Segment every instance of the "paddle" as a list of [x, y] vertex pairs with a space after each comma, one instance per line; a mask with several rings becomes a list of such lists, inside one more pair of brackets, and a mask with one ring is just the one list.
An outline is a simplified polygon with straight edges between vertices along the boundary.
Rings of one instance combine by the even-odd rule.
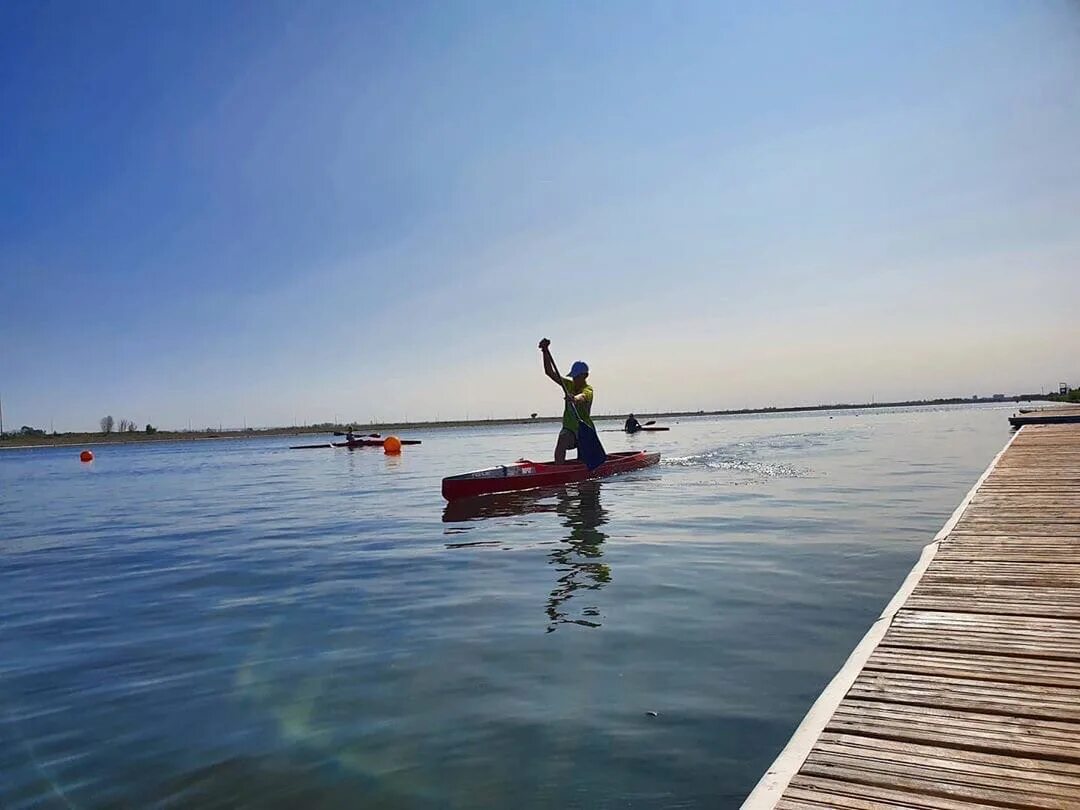
[[[360, 437], [381, 438], [380, 434], [376, 433], [364, 434], [356, 434], [354, 431], [354, 436]], [[347, 432], [335, 431], [333, 433], [334, 436], [346, 436]]]
[[[582, 420], [573, 400], [573, 395], [565, 390], [565, 384], [563, 384], [565, 397], [578, 423], [577, 442], [578, 458], [585, 463], [590, 471], [600, 467], [607, 459], [607, 455], [594, 428]], [[564, 379], [551, 358], [552, 367], [559, 378]]]

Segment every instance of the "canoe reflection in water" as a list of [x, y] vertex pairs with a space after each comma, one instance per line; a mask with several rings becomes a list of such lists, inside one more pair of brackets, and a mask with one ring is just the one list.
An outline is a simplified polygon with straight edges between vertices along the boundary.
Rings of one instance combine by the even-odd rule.
[[[572, 612], [569, 603], [577, 591], [597, 591], [612, 580], [610, 567], [602, 562], [603, 544], [608, 536], [600, 528], [609, 521], [600, 501], [601, 481], [591, 480], [553, 490], [536, 490], [450, 502], [444, 511], [443, 520], [450, 523], [542, 513], [554, 513], [562, 518], [562, 526], [569, 531], [548, 556], [548, 561], [557, 571], [556, 583], [547, 602], [546, 611], [549, 621], [547, 632], [553, 632], [561, 624], [573, 624], [593, 628], [601, 626], [599, 608], [594, 604], [581, 605], [579, 612]], [[448, 549], [482, 545], [503, 545], [498, 541], [447, 543]]]
[[602, 545], [608, 536], [598, 528], [607, 522], [606, 514], [600, 503], [601, 481], [585, 481], [577, 489], [577, 498], [569, 491], [560, 493], [556, 511], [564, 519], [563, 524], [569, 531], [566, 541], [550, 554], [550, 560], [560, 575], [548, 601], [547, 612], [549, 619], [548, 632], [553, 632], [561, 623], [570, 623], [591, 627], [599, 627], [599, 608], [593, 604], [581, 608], [583, 618], [573, 618], [566, 608], [571, 597], [579, 590], [598, 590], [611, 581], [610, 567], [601, 562]]

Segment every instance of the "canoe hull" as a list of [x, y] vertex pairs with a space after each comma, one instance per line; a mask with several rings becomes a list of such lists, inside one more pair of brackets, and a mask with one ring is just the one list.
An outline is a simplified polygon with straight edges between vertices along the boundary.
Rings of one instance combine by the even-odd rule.
[[[383, 447], [385, 439], [381, 438], [363, 438], [356, 439], [351, 442], [334, 443], [338, 446], [346, 447], [350, 449], [362, 447]], [[421, 440], [411, 440], [401, 439], [400, 442], [403, 446], [410, 445], [417, 445], [421, 444]]]
[[640, 451], [607, 454], [607, 461], [591, 472], [582, 462], [570, 462], [559, 465], [549, 462], [520, 461], [514, 464], [490, 468], [461, 475], [444, 478], [442, 482], [442, 495], [448, 501], [479, 496], [557, 486], [624, 473], [657, 464], [661, 454]]
[[[381, 438], [369, 438], [365, 437], [350, 441], [304, 445], [291, 446], [290, 449], [313, 449], [342, 448], [353, 449], [367, 447], [382, 447], [384, 443], [385, 439]], [[400, 440], [402, 445], [417, 445], [421, 444], [421, 440], [404, 440]]]

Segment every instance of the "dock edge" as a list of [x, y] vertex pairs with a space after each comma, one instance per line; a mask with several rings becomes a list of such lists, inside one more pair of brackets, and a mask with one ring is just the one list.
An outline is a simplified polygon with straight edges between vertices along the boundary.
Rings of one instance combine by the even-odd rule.
[[804, 763], [812, 748], [868, 660], [888, 630], [895, 616], [912, 592], [933, 560], [940, 543], [953, 529], [985, 480], [995, 468], [1006, 451], [1025, 428], [1021, 427], [1013, 433], [1002, 449], [998, 452], [932, 541], [923, 548], [920, 556], [896, 593], [839, 670], [812, 705], [790, 739], [741, 806], [741, 810], [772, 810]]

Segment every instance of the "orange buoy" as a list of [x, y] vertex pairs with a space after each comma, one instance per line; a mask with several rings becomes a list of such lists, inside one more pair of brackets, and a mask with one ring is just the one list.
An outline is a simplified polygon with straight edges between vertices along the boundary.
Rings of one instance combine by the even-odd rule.
[[93, 452], [89, 450], [85, 450], [80, 453], [80, 460], [83, 462], [89, 462], [93, 461], [94, 457]]
[[402, 445], [400, 440], [395, 436], [390, 435], [383, 440], [384, 454], [396, 455], [401, 453]]

